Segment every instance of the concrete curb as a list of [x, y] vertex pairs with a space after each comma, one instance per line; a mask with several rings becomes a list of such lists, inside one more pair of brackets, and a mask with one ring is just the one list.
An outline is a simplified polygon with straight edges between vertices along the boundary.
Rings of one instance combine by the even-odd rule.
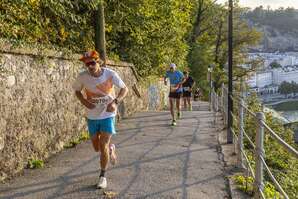
[[227, 183], [228, 192], [230, 196], [231, 199], [248, 199], [252, 197], [250, 197], [244, 193], [237, 189], [237, 185], [234, 182], [232, 178], [235, 174], [240, 173], [242, 173], [240, 169], [236, 167], [237, 163], [237, 157], [234, 152], [234, 145], [232, 144], [227, 144], [226, 141], [226, 128], [223, 128], [224, 126], [222, 122], [222, 118], [220, 114], [215, 114], [215, 125], [217, 129], [218, 133], [218, 138], [217, 136], [219, 147], [219, 153], [220, 153], [222, 157], [221, 158], [224, 163], [225, 170]]

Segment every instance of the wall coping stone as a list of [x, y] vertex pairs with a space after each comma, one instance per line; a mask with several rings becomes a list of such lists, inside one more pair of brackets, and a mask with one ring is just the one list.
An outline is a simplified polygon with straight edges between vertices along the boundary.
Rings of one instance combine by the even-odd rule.
[[[42, 45], [38, 47], [33, 46], [29, 47], [25, 46], [20, 46], [16, 47], [10, 42], [6, 40], [2, 39], [0, 39], [0, 53], [5, 54], [18, 55], [22, 56], [23, 55], [33, 57], [43, 57], [51, 59], [56, 59], [74, 61], [78, 61], [81, 56], [81, 54], [75, 53], [70, 53], [70, 50], [68, 53], [51, 49], [43, 46]], [[134, 64], [126, 62], [120, 61], [116, 61], [107, 59], [107, 65], [113, 66], [116, 67], [130, 67], [137, 81], [141, 80], [135, 68]]]

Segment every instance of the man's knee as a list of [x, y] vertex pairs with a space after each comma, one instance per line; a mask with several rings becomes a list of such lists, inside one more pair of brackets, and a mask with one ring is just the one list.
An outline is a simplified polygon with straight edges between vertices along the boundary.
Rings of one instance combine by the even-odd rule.
[[100, 140], [100, 147], [105, 147], [109, 144], [108, 143], [106, 140]]
[[106, 149], [107, 151], [109, 147], [109, 140], [107, 139], [100, 139], [100, 149], [103, 153]]
[[95, 152], [99, 152], [100, 148], [99, 147], [99, 138], [97, 134], [95, 135], [91, 138], [91, 139], [93, 147]]

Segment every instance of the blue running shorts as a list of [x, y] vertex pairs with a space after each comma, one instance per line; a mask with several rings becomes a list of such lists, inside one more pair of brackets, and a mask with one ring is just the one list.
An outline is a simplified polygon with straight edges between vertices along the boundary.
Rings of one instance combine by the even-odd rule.
[[87, 119], [88, 128], [90, 137], [92, 137], [98, 133], [102, 132], [107, 133], [112, 135], [116, 134], [115, 125], [115, 117], [110, 117], [110, 118], [94, 120], [90, 119]]

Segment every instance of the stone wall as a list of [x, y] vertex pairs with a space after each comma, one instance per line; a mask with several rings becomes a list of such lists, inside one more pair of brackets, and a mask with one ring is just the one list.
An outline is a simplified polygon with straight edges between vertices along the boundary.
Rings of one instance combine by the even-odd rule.
[[[36, 50], [12, 49], [8, 46], [2, 46], [0, 53], [0, 163], [0, 181], [20, 173], [27, 164], [30, 158], [37, 159], [44, 159], [57, 152], [63, 149], [63, 146], [86, 129], [85, 120], [82, 116], [83, 108], [75, 97], [71, 86], [74, 79], [83, 66], [78, 60], [79, 55], [63, 56], [58, 52], [42, 51]], [[149, 106], [149, 101], [147, 84], [138, 82], [131, 65], [124, 63], [117, 63], [110, 61], [109, 63], [114, 70], [118, 71], [121, 77], [123, 78], [129, 89], [129, 94], [119, 108], [122, 117], [141, 110], [147, 110]], [[155, 104], [154, 108], [161, 108], [157, 104], [162, 102], [150, 102]]]

